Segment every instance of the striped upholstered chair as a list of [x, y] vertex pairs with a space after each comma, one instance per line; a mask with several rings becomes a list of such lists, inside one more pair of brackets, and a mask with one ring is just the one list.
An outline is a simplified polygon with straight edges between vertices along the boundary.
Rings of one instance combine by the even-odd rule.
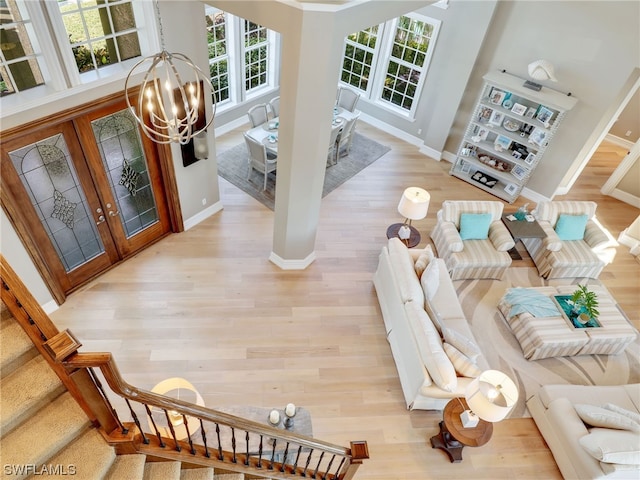
[[[533, 213], [538, 222], [545, 231], [547, 237], [540, 239], [522, 239], [523, 243], [531, 256], [541, 276], [545, 278], [597, 278], [605, 265], [605, 248], [615, 245], [615, 241], [602, 229], [596, 219], [595, 214], [597, 203], [589, 201], [545, 201], [537, 204]], [[573, 217], [587, 215], [586, 225], [580, 238], [573, 240], [562, 240], [558, 234], [558, 221], [562, 215]]]
[[[513, 239], [501, 220], [503, 203], [495, 201], [444, 201], [441, 209], [437, 215], [437, 223], [430, 235], [440, 257], [444, 260], [452, 280], [488, 278], [501, 279], [511, 264], [511, 257], [507, 251], [514, 247]], [[464, 240], [461, 236], [461, 219], [463, 214], [486, 214], [490, 215], [488, 230], [481, 238]]]

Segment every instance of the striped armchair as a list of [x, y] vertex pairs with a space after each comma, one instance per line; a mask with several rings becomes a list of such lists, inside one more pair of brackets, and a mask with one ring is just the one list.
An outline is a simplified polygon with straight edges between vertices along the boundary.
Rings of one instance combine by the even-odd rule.
[[[521, 239], [524, 245], [531, 256], [542, 278], [598, 278], [606, 262], [598, 256], [598, 251], [612, 245], [610, 236], [605, 232], [595, 220], [596, 203], [589, 201], [546, 201], [538, 203], [533, 213], [538, 222], [545, 231], [548, 237], [540, 239]], [[562, 241], [554, 230], [560, 214], [577, 215], [587, 215], [588, 219], [583, 239], [578, 240]]]
[[[501, 279], [512, 261], [508, 251], [515, 246], [513, 239], [501, 220], [503, 203], [495, 201], [444, 201], [441, 209], [437, 215], [437, 223], [430, 235], [439, 255], [444, 260], [452, 280], [466, 279], [489, 278]], [[462, 240], [459, 233], [460, 223], [460, 217], [462, 213], [490, 213], [492, 217], [487, 240]]]

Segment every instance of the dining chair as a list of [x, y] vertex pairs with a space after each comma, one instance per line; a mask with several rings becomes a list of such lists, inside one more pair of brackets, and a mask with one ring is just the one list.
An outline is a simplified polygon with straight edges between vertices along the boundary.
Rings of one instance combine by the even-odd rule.
[[252, 107], [248, 110], [248, 116], [252, 127], [256, 127], [265, 123], [268, 121], [268, 112], [266, 104], [260, 104]]
[[335, 128], [332, 128], [329, 144], [327, 156], [327, 166], [336, 165], [338, 160], [338, 144], [339, 146], [341, 132], [343, 131], [344, 127], [339, 127]]
[[269, 104], [273, 118], [278, 117], [279, 117], [279, 102], [280, 96], [277, 96], [270, 100]]
[[275, 171], [277, 166], [277, 158], [272, 159], [268, 158], [265, 145], [245, 133], [244, 136], [248, 152], [248, 170], [247, 179], [249, 179], [252, 171], [255, 170], [261, 173], [263, 173], [264, 177], [263, 191], [266, 190], [268, 174]]
[[350, 112], [354, 112], [356, 104], [360, 96], [360, 94], [348, 88], [340, 86], [338, 91], [337, 102], [336, 101], [337, 106], [341, 107]]
[[345, 156], [349, 154], [357, 121], [360, 115], [360, 112], [352, 118], [347, 121], [344, 126], [341, 133], [338, 145], [338, 157]]

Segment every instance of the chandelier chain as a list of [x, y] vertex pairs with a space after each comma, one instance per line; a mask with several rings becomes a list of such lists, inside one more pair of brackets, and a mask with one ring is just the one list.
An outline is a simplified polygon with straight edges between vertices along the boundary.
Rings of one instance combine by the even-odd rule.
[[159, 4], [159, 0], [155, 0], [155, 5], [156, 15], [158, 19], [159, 27], [159, 34], [160, 38], [161, 48], [162, 51], [166, 51], [165, 44], [163, 29], [162, 17], [160, 14]]

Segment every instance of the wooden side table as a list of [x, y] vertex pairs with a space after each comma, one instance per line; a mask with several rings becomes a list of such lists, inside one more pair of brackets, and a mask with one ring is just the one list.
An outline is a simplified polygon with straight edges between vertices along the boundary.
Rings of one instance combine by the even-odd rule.
[[[414, 227], [410, 225], [406, 225], [410, 228], [410, 237], [406, 240], [401, 241], [409, 248], [415, 247], [419, 244], [421, 240], [421, 236], [418, 230]], [[396, 223], [389, 226], [386, 233], [388, 240], [394, 237], [398, 237], [398, 232], [403, 223]]]
[[440, 432], [430, 439], [433, 448], [438, 448], [444, 450], [448, 455], [452, 463], [458, 463], [462, 461], [462, 451], [465, 446], [476, 447], [484, 445], [490, 440], [493, 430], [493, 424], [480, 419], [476, 427], [467, 428], [463, 427], [460, 417], [461, 413], [468, 408], [466, 401], [461, 398], [456, 398], [447, 403], [443, 412], [443, 421], [439, 422]]

